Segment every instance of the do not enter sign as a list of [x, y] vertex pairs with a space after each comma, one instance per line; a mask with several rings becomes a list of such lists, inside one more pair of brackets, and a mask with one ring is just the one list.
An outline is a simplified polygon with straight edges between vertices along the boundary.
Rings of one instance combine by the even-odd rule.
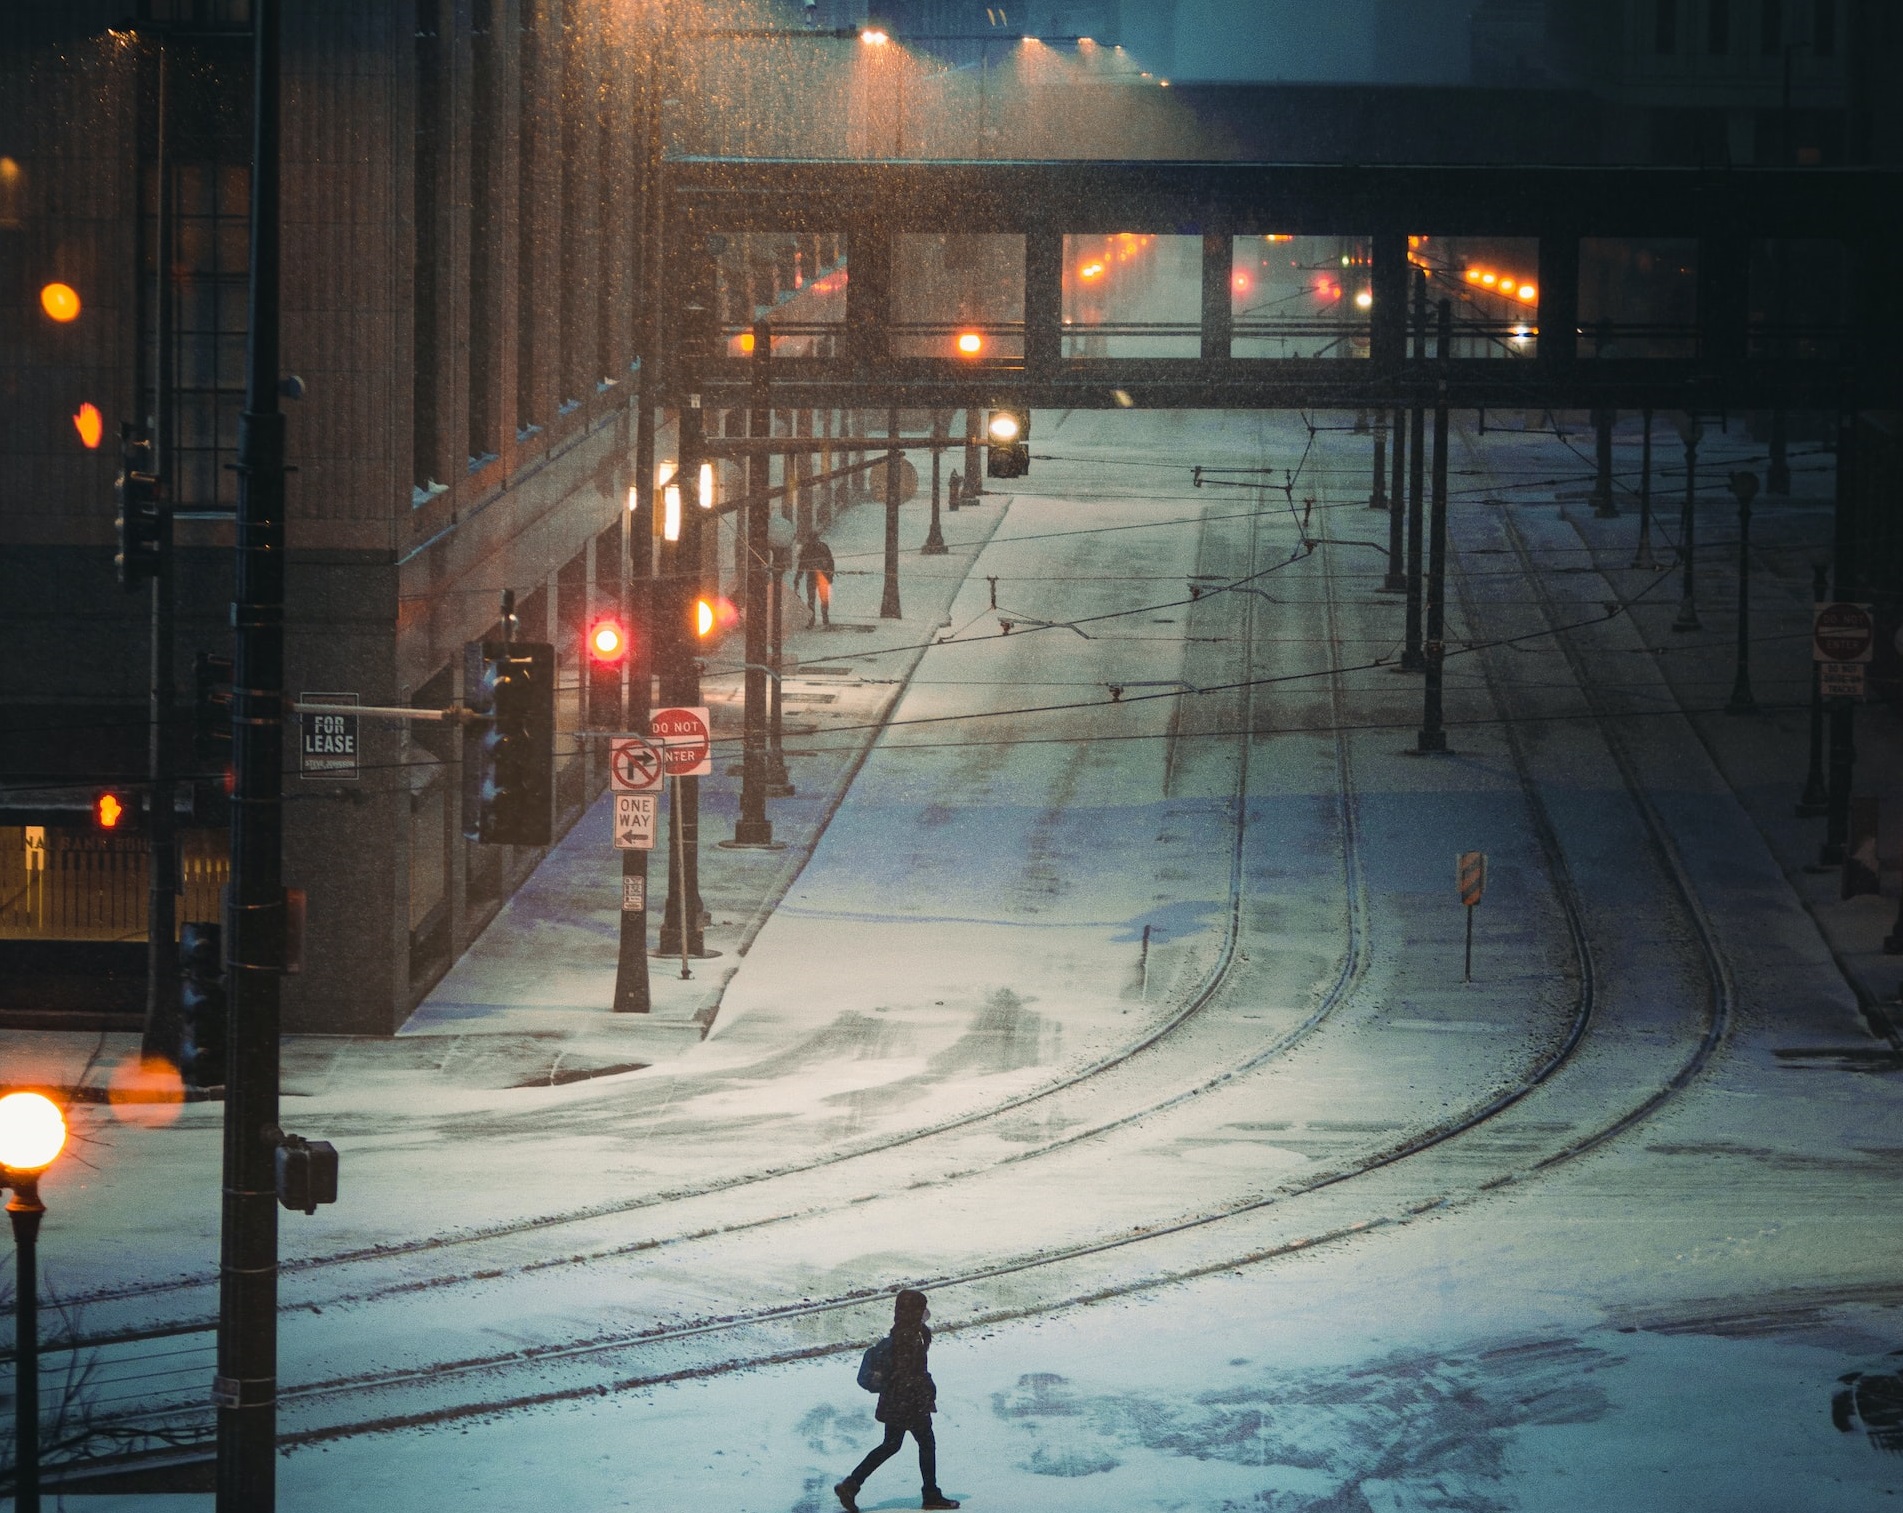
[[1837, 602], [1817, 605], [1814, 612], [1814, 659], [1820, 662], [1867, 662], [1871, 660], [1874, 641], [1874, 620], [1870, 606], [1856, 603]]
[[701, 776], [711, 773], [709, 710], [706, 706], [664, 708], [654, 712], [651, 718], [652, 741], [661, 748], [665, 774], [669, 777]]

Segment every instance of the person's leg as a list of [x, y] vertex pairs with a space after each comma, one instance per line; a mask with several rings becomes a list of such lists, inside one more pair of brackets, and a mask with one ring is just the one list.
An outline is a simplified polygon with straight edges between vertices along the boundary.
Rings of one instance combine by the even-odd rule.
[[820, 610], [823, 624], [830, 625], [831, 574], [815, 574]]
[[923, 1495], [929, 1498], [938, 1492], [936, 1473], [935, 1438], [930, 1414], [922, 1415], [910, 1426], [917, 1445]]
[[907, 1427], [903, 1422], [886, 1425], [884, 1441], [868, 1453], [848, 1477], [847, 1482], [855, 1489], [862, 1485], [868, 1476], [901, 1448]]

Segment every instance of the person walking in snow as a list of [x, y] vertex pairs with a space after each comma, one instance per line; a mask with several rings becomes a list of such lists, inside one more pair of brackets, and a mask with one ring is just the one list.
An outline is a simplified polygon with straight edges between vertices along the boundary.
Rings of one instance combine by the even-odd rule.
[[847, 1513], [859, 1513], [855, 1497], [870, 1473], [899, 1451], [909, 1431], [917, 1444], [922, 1486], [923, 1509], [957, 1509], [961, 1504], [946, 1497], [938, 1487], [932, 1416], [936, 1408], [935, 1385], [926, 1365], [932, 1331], [924, 1324], [929, 1310], [924, 1293], [906, 1288], [896, 1295], [893, 1326], [886, 1342], [875, 1417], [886, 1426], [885, 1437], [834, 1490]]
[[822, 624], [829, 628], [831, 581], [836, 571], [834, 558], [826, 543], [815, 533], [809, 533], [801, 542], [796, 564], [796, 573], [806, 579], [806, 593], [809, 610], [816, 610]]

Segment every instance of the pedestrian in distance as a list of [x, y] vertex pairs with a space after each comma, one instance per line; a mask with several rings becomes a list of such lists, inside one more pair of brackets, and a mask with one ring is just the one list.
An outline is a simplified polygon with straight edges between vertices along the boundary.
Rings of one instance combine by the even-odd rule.
[[834, 1490], [847, 1513], [859, 1513], [855, 1497], [870, 1473], [900, 1450], [906, 1433], [911, 1433], [918, 1448], [923, 1509], [957, 1509], [961, 1504], [946, 1497], [938, 1487], [932, 1416], [936, 1408], [935, 1385], [926, 1365], [932, 1331], [924, 1324], [929, 1310], [924, 1293], [906, 1288], [896, 1295], [892, 1331], [863, 1355], [859, 1376], [860, 1386], [879, 1394], [875, 1417], [886, 1426], [884, 1438]]
[[831, 581], [836, 571], [834, 558], [827, 544], [815, 533], [810, 532], [801, 539], [796, 563], [796, 573], [805, 580], [805, 592], [809, 611], [815, 611], [822, 625], [830, 629], [830, 605]]

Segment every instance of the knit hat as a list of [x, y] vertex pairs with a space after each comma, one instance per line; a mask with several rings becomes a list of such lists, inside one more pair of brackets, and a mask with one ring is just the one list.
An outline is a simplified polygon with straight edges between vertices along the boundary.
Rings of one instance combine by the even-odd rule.
[[900, 1291], [896, 1296], [894, 1310], [895, 1323], [916, 1323], [925, 1315], [927, 1307], [926, 1295], [920, 1291], [908, 1288]]

